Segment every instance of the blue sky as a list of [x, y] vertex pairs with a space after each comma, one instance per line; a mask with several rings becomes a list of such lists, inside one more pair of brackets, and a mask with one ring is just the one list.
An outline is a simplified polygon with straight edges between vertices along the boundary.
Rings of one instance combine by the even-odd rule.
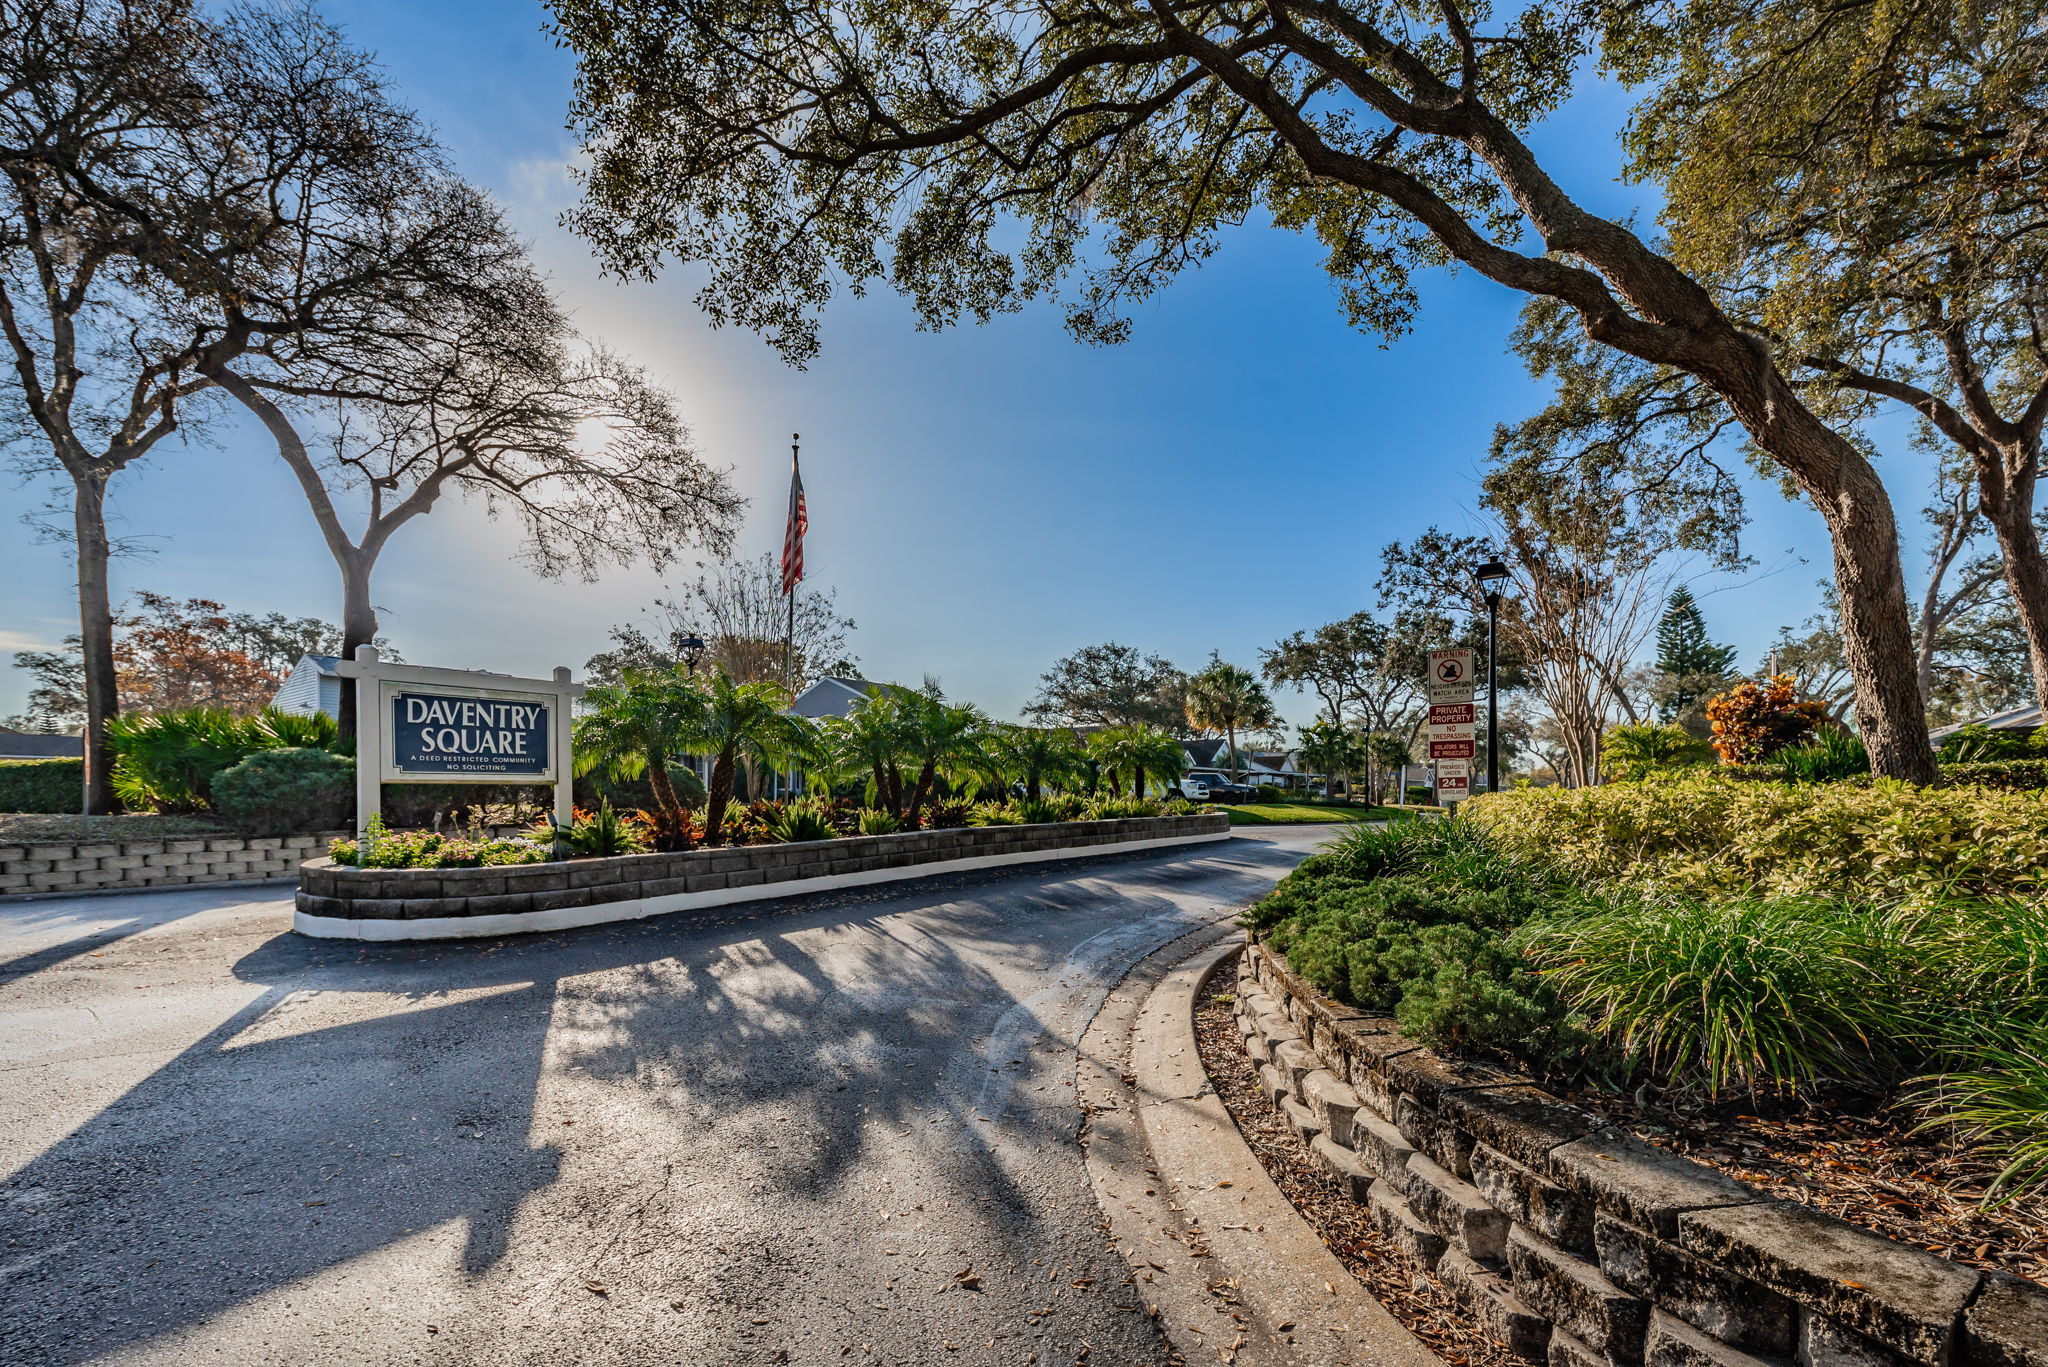
[[[395, 86], [436, 124], [466, 175], [501, 196], [584, 328], [638, 359], [676, 391], [703, 453], [750, 498], [741, 547], [751, 553], [779, 546], [789, 433], [804, 433], [811, 583], [836, 587], [866, 673], [911, 681], [935, 674], [950, 694], [1013, 715], [1051, 660], [1084, 644], [1114, 638], [1195, 666], [1213, 650], [1248, 665], [1276, 637], [1372, 606], [1380, 547], [1437, 523], [1465, 529], [1491, 430], [1538, 408], [1545, 396], [1504, 346], [1522, 299], [1467, 273], [1429, 277], [1416, 329], [1389, 345], [1346, 328], [1311, 241], [1254, 225], [1138, 314], [1132, 341], [1108, 350], [1074, 343], [1049, 307], [935, 335], [919, 332], [897, 298], [841, 299], [825, 315], [823, 356], [805, 372], [790, 371], [751, 333], [711, 330], [693, 311], [688, 270], [651, 285], [608, 283], [555, 218], [573, 199], [564, 170], [576, 147], [563, 128], [573, 65], [541, 32], [542, 10], [525, 0], [328, 0], [326, 11], [383, 61]], [[219, 598], [233, 608], [338, 617], [338, 584], [298, 491], [257, 431], [226, 425], [210, 447], [174, 450], [116, 481], [112, 502], [125, 530], [155, 549], [115, 565], [116, 587]], [[381, 563], [376, 591], [388, 633], [415, 662], [525, 673], [581, 662], [662, 590], [646, 571], [613, 573], [598, 585], [536, 580], [515, 561], [512, 531], [455, 505], [403, 530]], [[1752, 663], [1776, 631], [1813, 611], [1827, 543], [1816, 514], [1757, 487], [1751, 550], [1777, 573], [1699, 584], [1711, 629]], [[1539, 148], [1562, 181], [1593, 208], [1627, 214], [1645, 201], [1615, 177], [1624, 95], [1594, 86], [1539, 131]], [[72, 569], [61, 548], [13, 531], [0, 544], [0, 649], [52, 644], [75, 626]], [[1893, 456], [1901, 518], [1920, 505], [1921, 477]], [[0, 669], [0, 713], [17, 710], [26, 686], [16, 671]], [[1313, 709], [1296, 698], [1284, 710], [1305, 721]]]

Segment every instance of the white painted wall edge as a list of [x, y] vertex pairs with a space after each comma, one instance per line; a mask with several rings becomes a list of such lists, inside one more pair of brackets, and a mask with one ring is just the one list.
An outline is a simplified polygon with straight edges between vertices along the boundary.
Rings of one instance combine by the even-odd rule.
[[317, 916], [294, 910], [294, 930], [311, 937], [381, 941], [469, 938], [560, 930], [648, 917], [677, 911], [791, 897], [891, 881], [899, 881], [1002, 866], [1132, 852], [1231, 839], [1230, 831], [964, 858], [892, 868], [649, 898], [638, 898], [536, 912], [410, 919], [357, 919]]

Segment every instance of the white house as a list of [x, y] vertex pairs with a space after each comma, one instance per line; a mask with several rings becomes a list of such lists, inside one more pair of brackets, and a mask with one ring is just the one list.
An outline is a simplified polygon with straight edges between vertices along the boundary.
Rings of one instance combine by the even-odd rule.
[[340, 717], [341, 677], [335, 670], [339, 657], [307, 654], [300, 657], [280, 687], [271, 705], [280, 711], [309, 715], [323, 713], [339, 721]]

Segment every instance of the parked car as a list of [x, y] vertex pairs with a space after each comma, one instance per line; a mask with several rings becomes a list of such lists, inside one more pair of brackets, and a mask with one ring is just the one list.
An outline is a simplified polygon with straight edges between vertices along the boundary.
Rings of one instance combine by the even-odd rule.
[[1176, 786], [1168, 787], [1167, 797], [1183, 797], [1189, 800], [1223, 803], [1242, 803], [1252, 801], [1256, 794], [1250, 786], [1236, 783], [1220, 773], [1191, 772], [1181, 776]]

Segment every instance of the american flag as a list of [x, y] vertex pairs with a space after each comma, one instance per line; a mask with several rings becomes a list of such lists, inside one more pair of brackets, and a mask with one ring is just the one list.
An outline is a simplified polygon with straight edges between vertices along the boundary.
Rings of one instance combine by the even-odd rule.
[[807, 510], [794, 437], [792, 451], [792, 478], [784, 543], [781, 563], [783, 591], [791, 595], [804, 574], [803, 540], [808, 528]]

